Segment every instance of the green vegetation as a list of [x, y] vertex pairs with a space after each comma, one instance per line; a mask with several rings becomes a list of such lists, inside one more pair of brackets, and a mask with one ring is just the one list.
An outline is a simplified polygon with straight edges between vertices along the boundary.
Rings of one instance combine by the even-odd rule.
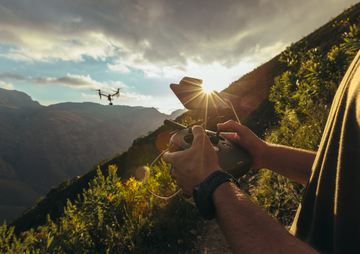
[[82, 195], [83, 191], [89, 188], [89, 182], [97, 176], [97, 170], [99, 166], [103, 175], [107, 176], [108, 172], [107, 168], [111, 165], [118, 165], [117, 175], [123, 179], [127, 179], [134, 175], [137, 168], [141, 166], [146, 165], [157, 157], [160, 151], [165, 149], [167, 140], [159, 144], [155, 142], [159, 136], [166, 136], [170, 132], [169, 128], [165, 126], [162, 126], [144, 138], [135, 146], [130, 147], [128, 150], [112, 158], [104, 160], [97, 165], [96, 165], [88, 172], [80, 177], [73, 178], [70, 182], [66, 180], [58, 186], [50, 189], [45, 198], [37, 203], [37, 205], [28, 209], [20, 216], [19, 216], [9, 223], [9, 226], [15, 226], [14, 234], [18, 235], [22, 232], [35, 228], [46, 223], [46, 218], [49, 213], [52, 220], [56, 221], [62, 215], [67, 204], [67, 199], [74, 203], [78, 196], [78, 195]]
[[[191, 247], [192, 238], [188, 236], [188, 232], [195, 227], [198, 216], [193, 206], [185, 199], [181, 193], [169, 201], [154, 197], [147, 191], [147, 178], [142, 182], [130, 178], [125, 181], [117, 176], [117, 166], [109, 166], [107, 178], [102, 173], [100, 169], [97, 170], [97, 175], [89, 184], [89, 188], [74, 202], [68, 202], [60, 219], [54, 222], [48, 216], [46, 224], [22, 233], [17, 237], [14, 233], [14, 227], [8, 228], [5, 222], [0, 229], [0, 253], [146, 253], [166, 251], [171, 246], [179, 251], [184, 250]], [[148, 183], [152, 191], [160, 195], [167, 196], [175, 191], [176, 186], [169, 172], [169, 166], [162, 161], [153, 168], [151, 177]]]
[[[275, 83], [270, 92], [269, 100], [274, 103], [275, 110], [280, 118], [279, 125], [267, 131], [265, 138], [269, 143], [275, 143], [310, 150], [317, 151], [334, 95], [350, 63], [360, 48], [360, 32], [355, 24], [350, 26], [349, 21], [340, 21], [341, 26], [345, 25], [349, 27], [349, 32], [343, 34], [344, 43], [337, 46], [333, 46], [328, 53], [322, 53], [320, 47], [309, 49], [307, 43], [299, 43], [288, 48], [281, 55], [279, 60], [287, 63], [288, 69], [281, 75], [275, 78]], [[256, 191], [252, 197], [262, 208], [286, 226], [290, 226], [301, 199], [304, 186], [298, 183], [289, 180], [273, 172], [263, 169], [258, 173]], [[333, 26], [339, 26], [338, 22]]]

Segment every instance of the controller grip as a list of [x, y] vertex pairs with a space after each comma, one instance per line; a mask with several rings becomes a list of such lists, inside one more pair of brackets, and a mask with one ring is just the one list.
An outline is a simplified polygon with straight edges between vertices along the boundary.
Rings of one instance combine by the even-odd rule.
[[[217, 136], [215, 132], [210, 131], [206, 130], [206, 134], [208, 135], [217, 154], [218, 155], [219, 165], [221, 168], [223, 170], [234, 176], [235, 178], [239, 178], [246, 174], [250, 169], [252, 163], [252, 159], [250, 155], [247, 151], [224, 137], [220, 135]], [[179, 136], [180, 147], [176, 150], [184, 150], [190, 148], [193, 140], [193, 135], [188, 129], [184, 129], [179, 131], [176, 135], [180, 135]], [[212, 137], [218, 137], [218, 141], [217, 139], [215, 143], [212, 139]]]

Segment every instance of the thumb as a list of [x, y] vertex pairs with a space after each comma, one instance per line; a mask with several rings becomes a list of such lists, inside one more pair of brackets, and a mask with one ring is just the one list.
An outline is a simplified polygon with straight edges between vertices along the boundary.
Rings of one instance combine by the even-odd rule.
[[174, 164], [178, 159], [181, 155], [181, 153], [184, 151], [179, 151], [177, 152], [167, 152], [163, 154], [162, 158], [164, 162], [169, 163], [173, 165], [174, 165]]

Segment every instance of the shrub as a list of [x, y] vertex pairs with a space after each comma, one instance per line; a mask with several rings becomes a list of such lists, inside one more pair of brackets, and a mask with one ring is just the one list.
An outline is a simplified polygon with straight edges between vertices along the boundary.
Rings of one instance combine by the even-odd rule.
[[[99, 169], [95, 178], [89, 183], [89, 187], [74, 203], [68, 202], [63, 215], [57, 222], [53, 222], [48, 215], [46, 224], [21, 234], [18, 239], [14, 234], [14, 228], [8, 229], [5, 223], [0, 229], [0, 253], [142, 253], [159, 248], [168, 248], [168, 244], [172, 242], [174, 247], [177, 239], [182, 238], [183, 248], [191, 246], [191, 239], [186, 239], [187, 232], [195, 226], [197, 214], [193, 206], [180, 194], [170, 200], [157, 199], [148, 192], [146, 178], [142, 183], [132, 178], [122, 181], [116, 173], [116, 166], [109, 166], [109, 175], [105, 178]], [[154, 175], [149, 182], [154, 191], [161, 195], [165, 196], [174, 191], [176, 187], [169, 173], [169, 166], [162, 161], [154, 169]]]

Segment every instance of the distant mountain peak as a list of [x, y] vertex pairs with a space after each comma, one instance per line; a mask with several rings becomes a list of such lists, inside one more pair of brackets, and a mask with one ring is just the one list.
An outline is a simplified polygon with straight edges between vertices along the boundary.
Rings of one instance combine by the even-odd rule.
[[32, 100], [32, 98], [28, 95], [26, 93], [15, 90], [8, 90], [0, 88], [0, 105], [4, 107], [15, 109], [32, 108], [39, 107], [43, 107], [39, 102]]

